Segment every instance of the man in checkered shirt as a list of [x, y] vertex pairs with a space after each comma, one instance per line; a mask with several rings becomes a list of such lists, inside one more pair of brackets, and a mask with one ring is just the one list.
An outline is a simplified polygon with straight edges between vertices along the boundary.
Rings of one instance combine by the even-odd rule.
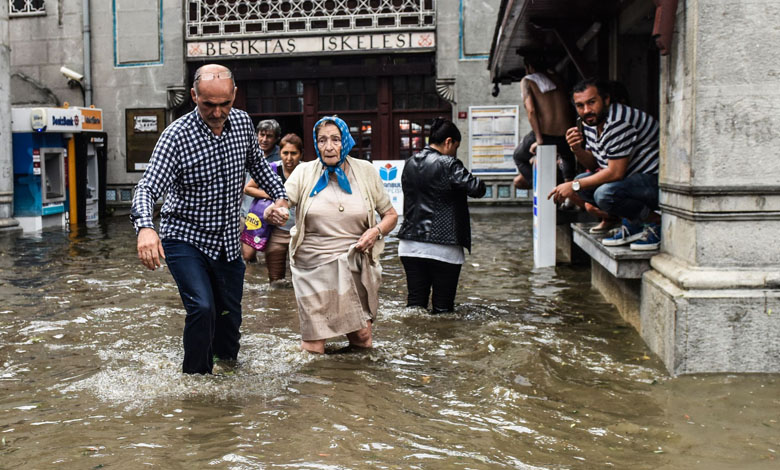
[[[236, 93], [235, 83], [229, 68], [210, 63], [201, 67], [195, 73], [191, 95], [198, 108], [178, 119], [162, 133], [153, 151], [149, 165], [136, 188], [131, 211], [131, 219], [136, 230], [138, 255], [143, 265], [150, 269], [159, 268], [163, 257], [175, 281], [187, 313], [183, 336], [184, 350], [183, 373], [212, 373], [214, 356], [220, 360], [235, 361], [240, 345], [241, 304], [245, 266], [240, 254], [240, 209], [245, 172], [249, 172], [259, 186], [274, 198], [275, 203], [266, 213], [266, 221], [282, 225], [289, 216], [286, 192], [280, 178], [270, 169], [260, 149], [251, 119], [247, 113], [232, 108]], [[155, 201], [167, 194], [161, 210], [160, 237], [155, 230], [152, 219]]]

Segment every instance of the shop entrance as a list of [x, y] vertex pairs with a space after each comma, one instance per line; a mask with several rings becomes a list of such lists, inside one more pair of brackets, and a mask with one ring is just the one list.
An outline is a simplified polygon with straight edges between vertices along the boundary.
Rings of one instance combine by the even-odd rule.
[[326, 115], [337, 115], [347, 122], [356, 144], [349, 155], [366, 160], [393, 160], [406, 159], [425, 145], [432, 120], [438, 116], [451, 117], [451, 105], [439, 96], [436, 90], [435, 63], [433, 54], [402, 54], [382, 56], [356, 57], [345, 56], [330, 58], [314, 57], [302, 59], [274, 60], [273, 65], [265, 66], [265, 61], [237, 61], [226, 65], [236, 71], [238, 91], [235, 106], [248, 112], [256, 123], [263, 119], [274, 118], [281, 124], [283, 134], [294, 132], [304, 140], [304, 160], [314, 159], [315, 155], [311, 131], [317, 120]]

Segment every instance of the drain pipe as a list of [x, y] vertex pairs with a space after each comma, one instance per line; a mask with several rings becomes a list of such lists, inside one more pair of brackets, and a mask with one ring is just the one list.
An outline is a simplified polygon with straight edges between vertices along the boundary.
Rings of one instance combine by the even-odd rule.
[[92, 89], [91, 66], [91, 36], [90, 13], [90, 0], [82, 0], [83, 14], [83, 58], [84, 66], [84, 107], [89, 107], [92, 103]]

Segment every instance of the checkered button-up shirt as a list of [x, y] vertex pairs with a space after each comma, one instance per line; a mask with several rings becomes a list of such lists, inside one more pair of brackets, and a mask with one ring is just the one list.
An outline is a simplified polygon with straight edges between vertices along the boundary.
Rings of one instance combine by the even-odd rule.
[[154, 202], [167, 193], [161, 210], [160, 237], [184, 241], [192, 244], [213, 259], [217, 259], [223, 250], [229, 262], [240, 256], [240, 213], [245, 175], [248, 170], [258, 185], [275, 199], [288, 198], [281, 180], [271, 169], [260, 150], [251, 119], [247, 113], [232, 108], [221, 135], [215, 136], [196, 110], [178, 119], [164, 130], [153, 150], [149, 165], [136, 187], [130, 216], [137, 233], [142, 227], [154, 228], [153, 219]]

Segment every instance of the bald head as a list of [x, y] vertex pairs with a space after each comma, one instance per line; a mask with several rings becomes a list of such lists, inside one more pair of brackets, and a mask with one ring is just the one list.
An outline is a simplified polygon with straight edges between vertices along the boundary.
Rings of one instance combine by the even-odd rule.
[[230, 84], [231, 88], [235, 87], [235, 81], [232, 72], [225, 66], [218, 64], [205, 64], [197, 69], [195, 72], [193, 82], [193, 87], [196, 94], [200, 92], [199, 86], [202, 81], [217, 80], [230, 80]]
[[201, 67], [196, 71], [191, 92], [191, 96], [197, 107], [198, 113], [215, 135], [220, 135], [231, 110], [235, 98], [236, 90], [231, 71], [225, 67], [217, 64], [209, 64]]

